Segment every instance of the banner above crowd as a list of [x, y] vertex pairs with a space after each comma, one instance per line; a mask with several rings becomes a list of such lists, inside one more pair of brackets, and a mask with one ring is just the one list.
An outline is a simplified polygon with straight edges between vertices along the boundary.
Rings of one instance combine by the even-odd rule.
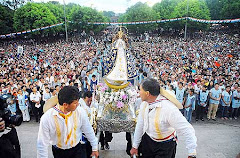
[[[160, 23], [171, 22], [175, 21], [186, 20], [186, 19], [191, 21], [203, 23], [215, 24], [226, 23], [235, 23], [240, 22], [240, 18], [235, 19], [217, 20], [210, 20], [200, 19], [189, 17], [184, 17], [180, 18], [166, 19], [162, 20], [148, 21], [128, 22], [88, 22], [89, 25], [130, 25], [145, 24]], [[30, 30], [13, 33], [6, 34], [4, 35], [0, 35], [0, 38], [12, 37], [18, 35], [29, 33], [41, 30], [43, 30], [51, 28], [65, 24], [63, 23], [59, 23], [57, 24], [51, 25], [43, 27], [37, 28]], [[68, 21], [69, 23], [73, 23], [72, 21]]]
[[57, 23], [59, 24], [55, 24], [51, 25], [38, 28], [37, 28], [30, 30], [24, 31], [13, 33], [6, 34], [4, 35], [0, 35], [0, 38], [12, 37], [13, 36], [24, 34], [34, 32], [41, 30], [43, 30], [59, 26], [65, 24], [63, 23]]
[[189, 17], [184, 17], [182, 18], [165, 19], [163, 20], [147, 21], [130, 22], [90, 22], [87, 24], [91, 25], [89, 24], [98, 25], [130, 25], [143, 24], [160, 23], [171, 22], [175, 21], [186, 20], [186, 19], [191, 21], [203, 23], [217, 24], [222, 23], [233, 23], [240, 22], [240, 18], [236, 19], [217, 20], [210, 20], [200, 19]]

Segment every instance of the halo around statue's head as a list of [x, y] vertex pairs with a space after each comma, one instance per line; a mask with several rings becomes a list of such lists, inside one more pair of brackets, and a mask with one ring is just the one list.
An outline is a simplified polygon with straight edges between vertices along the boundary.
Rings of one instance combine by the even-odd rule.
[[120, 30], [121, 31], [123, 32], [123, 34], [128, 35], [128, 29], [124, 26], [119, 26], [115, 28], [113, 32], [115, 33], [113, 34], [117, 34]]
[[121, 39], [125, 41], [127, 49], [129, 47], [127, 35], [128, 35], [128, 29], [127, 28], [123, 26], [118, 26], [120, 27], [116, 27], [113, 32], [114, 32], [114, 37], [112, 39], [112, 43], [116, 42], [118, 39]]

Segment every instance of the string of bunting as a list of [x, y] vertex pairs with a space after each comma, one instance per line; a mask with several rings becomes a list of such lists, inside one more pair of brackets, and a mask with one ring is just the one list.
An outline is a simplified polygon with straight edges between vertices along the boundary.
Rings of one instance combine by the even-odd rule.
[[59, 26], [65, 24], [63, 23], [59, 23], [55, 24], [47, 26], [37, 28], [30, 30], [24, 31], [13, 33], [6, 34], [4, 35], [0, 35], [0, 38], [11, 37], [12, 36], [24, 34], [34, 32], [41, 30], [43, 30]]
[[224, 23], [233, 23], [240, 22], [240, 18], [234, 19], [218, 20], [210, 20], [200, 19], [189, 17], [183, 17], [181, 18], [166, 19], [162, 20], [148, 21], [129, 22], [88, 22], [89, 26], [90, 24], [95, 25], [128, 25], [145, 24], [158, 23], [171, 22], [175, 21], [186, 20], [186, 19], [191, 21], [203, 23], [209, 23], [213, 24]]
[[[128, 25], [145, 24], [158, 23], [171, 22], [175, 21], [186, 20], [186, 19], [191, 21], [203, 23], [215, 24], [226, 23], [235, 23], [240, 22], [240, 18], [235, 19], [217, 20], [210, 20], [200, 19], [189, 17], [183, 17], [181, 18], [176, 18], [160, 20], [151, 21], [147, 21], [129, 22], [88, 22], [88, 25]], [[0, 35], [0, 38], [12, 37], [13, 36], [29, 33], [41, 30], [43, 30], [59, 26], [65, 24], [63, 23], [56, 23], [58, 24], [48, 25], [50, 26], [41, 27], [30, 30], [13, 33], [6, 34], [4, 35]], [[69, 21], [67, 22], [72, 23], [74, 23], [75, 22]]]

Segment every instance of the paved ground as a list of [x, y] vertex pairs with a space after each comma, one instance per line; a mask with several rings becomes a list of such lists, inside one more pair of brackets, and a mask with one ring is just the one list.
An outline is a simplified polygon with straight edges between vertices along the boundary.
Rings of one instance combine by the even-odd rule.
[[[219, 120], [215, 122], [213, 121], [203, 121], [193, 122], [193, 125], [196, 131], [196, 135], [198, 139], [198, 146], [197, 150], [198, 154], [198, 158], [236, 158], [236, 156], [240, 151], [240, 120], [235, 120], [229, 121], [231, 120], [225, 121]], [[36, 143], [39, 124], [32, 121], [33, 122], [23, 123], [20, 127], [16, 127], [18, 132], [21, 145], [22, 153], [22, 158], [36, 158]], [[100, 151], [100, 158], [128, 158], [127, 154], [125, 153], [126, 143], [125, 137], [125, 133], [118, 133], [113, 135], [113, 140], [110, 144], [110, 150], [106, 151]], [[177, 149], [177, 154], [176, 158], [186, 158], [187, 156], [184, 139], [179, 136], [179, 141]], [[49, 147], [49, 158], [52, 158], [52, 153]]]

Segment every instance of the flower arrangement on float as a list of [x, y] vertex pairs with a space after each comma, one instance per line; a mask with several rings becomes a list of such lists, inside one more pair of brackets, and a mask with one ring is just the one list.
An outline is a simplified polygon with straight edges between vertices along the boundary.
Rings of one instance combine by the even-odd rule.
[[130, 84], [129, 85], [129, 86], [123, 89], [117, 89], [119, 90], [109, 88], [106, 84], [102, 83], [99, 83], [97, 87], [97, 94], [99, 97], [99, 101], [100, 105], [104, 106], [104, 110], [103, 113], [109, 118], [115, 118], [117, 117], [122, 119], [126, 119], [127, 115], [129, 112], [134, 113], [134, 106], [137, 96], [137, 92], [134, 87]]

